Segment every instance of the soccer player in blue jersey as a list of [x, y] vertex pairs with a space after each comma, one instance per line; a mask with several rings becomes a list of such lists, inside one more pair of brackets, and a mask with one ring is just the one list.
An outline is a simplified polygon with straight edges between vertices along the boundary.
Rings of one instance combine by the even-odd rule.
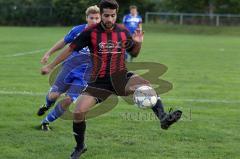
[[68, 44], [72, 42], [83, 30], [89, 26], [90, 26], [96, 23], [100, 22], [100, 15], [99, 8], [95, 5], [96, 6], [91, 6], [88, 8], [87, 9], [85, 13], [86, 13], [86, 18], [87, 24], [84, 24], [73, 27], [69, 33], [63, 38], [58, 41], [52, 48], [45, 53], [41, 60], [42, 65], [47, 63], [50, 56], [56, 52], [62, 49]]
[[[138, 28], [141, 32], [142, 28], [142, 17], [138, 14], [137, 7], [138, 6], [132, 5], [128, 8], [130, 9], [130, 13], [124, 16], [123, 21], [124, 26], [129, 30], [131, 35], [133, 35], [133, 34]], [[131, 54], [127, 53], [126, 54], [126, 58], [128, 61], [132, 61], [134, 57]]]
[[[42, 116], [55, 102], [61, 94], [66, 92], [66, 99], [60, 102], [56, 106], [42, 121], [41, 124], [41, 129], [45, 131], [50, 130], [49, 123], [54, 121], [62, 115], [63, 115], [65, 111], [68, 107], [78, 96], [81, 92], [87, 85], [87, 71], [91, 69], [91, 62], [88, 57], [89, 51], [88, 46], [78, 51], [73, 51], [70, 57], [67, 58], [63, 64], [62, 69], [58, 75], [56, 80], [48, 93], [46, 97], [46, 103], [41, 106], [38, 111], [38, 116]], [[41, 64], [46, 64], [50, 56], [70, 43], [84, 30], [89, 26], [100, 22], [100, 9], [96, 6], [90, 6], [86, 11], [86, 18], [87, 24], [79, 25], [74, 27], [64, 38], [60, 40], [48, 51], [45, 54], [41, 60]], [[76, 60], [79, 58], [83, 59], [82, 61]]]

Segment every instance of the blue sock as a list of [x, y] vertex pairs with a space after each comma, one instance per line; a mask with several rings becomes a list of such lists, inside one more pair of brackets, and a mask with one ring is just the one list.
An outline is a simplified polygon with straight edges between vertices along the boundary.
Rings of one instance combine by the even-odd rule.
[[55, 121], [57, 119], [64, 114], [65, 110], [62, 108], [60, 103], [58, 103], [55, 107], [45, 118], [42, 122], [43, 123], [47, 123]]
[[56, 100], [50, 100], [47, 94], [46, 99], [46, 107], [48, 107], [48, 108], [55, 104]]

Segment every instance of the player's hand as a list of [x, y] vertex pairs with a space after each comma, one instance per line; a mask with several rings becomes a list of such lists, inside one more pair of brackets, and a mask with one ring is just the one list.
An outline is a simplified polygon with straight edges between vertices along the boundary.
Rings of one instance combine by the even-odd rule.
[[141, 31], [143, 30], [137, 29], [132, 36], [133, 40], [138, 43], [142, 43], [143, 41], [144, 36], [144, 32]]
[[50, 65], [45, 65], [47, 66], [43, 66], [41, 69], [41, 74], [44, 75], [49, 74], [47, 73], [51, 72], [52, 68], [53, 69]]
[[47, 54], [45, 54], [41, 60], [41, 64], [46, 64], [47, 63], [50, 56]]

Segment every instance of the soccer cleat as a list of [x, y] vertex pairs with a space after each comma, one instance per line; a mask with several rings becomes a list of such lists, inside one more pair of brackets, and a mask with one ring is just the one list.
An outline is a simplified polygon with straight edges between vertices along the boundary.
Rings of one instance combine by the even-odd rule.
[[166, 130], [167, 129], [173, 124], [178, 121], [181, 117], [182, 113], [183, 112], [179, 110], [173, 111], [171, 110], [173, 109], [171, 109], [168, 114], [167, 114], [162, 118], [160, 122], [161, 124], [161, 128]]
[[50, 131], [51, 129], [49, 125], [49, 123], [42, 123], [41, 126], [41, 130], [46, 131]]
[[81, 155], [87, 151], [87, 147], [84, 145], [85, 146], [81, 149], [79, 149], [75, 147], [73, 152], [70, 157], [70, 159], [79, 159]]
[[41, 116], [45, 114], [45, 112], [50, 108], [48, 107], [44, 104], [45, 105], [42, 105], [39, 109], [37, 113], [38, 116]]

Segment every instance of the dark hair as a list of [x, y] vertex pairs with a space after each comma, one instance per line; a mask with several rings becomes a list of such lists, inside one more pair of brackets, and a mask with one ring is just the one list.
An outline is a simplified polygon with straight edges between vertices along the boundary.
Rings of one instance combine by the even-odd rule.
[[99, 4], [98, 5], [98, 6], [100, 9], [101, 14], [103, 11], [103, 9], [116, 9], [118, 13], [119, 6], [118, 2], [115, 0], [101, 0]]

